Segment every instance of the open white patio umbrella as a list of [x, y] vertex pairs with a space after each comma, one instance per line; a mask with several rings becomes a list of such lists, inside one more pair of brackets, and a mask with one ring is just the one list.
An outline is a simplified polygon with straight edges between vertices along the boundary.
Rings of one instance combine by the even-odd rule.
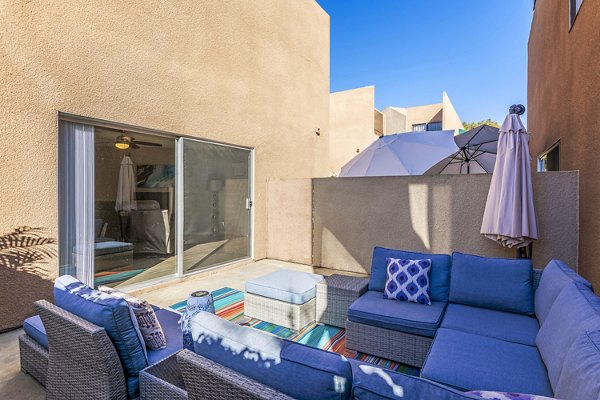
[[382, 136], [342, 167], [339, 177], [388, 176], [421, 175], [439, 161], [459, 150], [454, 140], [454, 131], [429, 131], [427, 132], [411, 132]]
[[137, 182], [132, 160], [129, 156], [125, 155], [121, 161], [119, 174], [117, 194], [115, 209], [118, 212], [129, 212], [137, 209], [137, 204], [135, 195]]
[[490, 239], [499, 242], [504, 246], [520, 248], [529, 245], [533, 240], [538, 239], [538, 235], [533, 198], [531, 167], [531, 159], [528, 146], [528, 135], [519, 115], [515, 111], [524, 113], [524, 106], [520, 105], [511, 107], [511, 112], [506, 118], [500, 130], [499, 135], [497, 156], [482, 223], [481, 233]]
[[492, 173], [495, 165], [498, 139], [499, 133], [499, 129], [488, 125], [482, 125], [455, 136], [454, 139], [459, 149], [458, 151], [445, 158], [431, 168], [425, 173], [426, 175], [451, 174], [469, 174]]

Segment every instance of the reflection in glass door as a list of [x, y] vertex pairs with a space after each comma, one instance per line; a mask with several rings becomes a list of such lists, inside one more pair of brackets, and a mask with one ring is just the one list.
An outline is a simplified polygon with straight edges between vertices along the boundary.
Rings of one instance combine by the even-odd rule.
[[251, 240], [250, 235], [250, 192], [251, 150], [216, 144], [190, 139], [181, 139], [183, 148], [182, 153], [183, 221], [183, 244], [182, 265], [184, 274], [195, 272], [224, 263], [250, 257]]

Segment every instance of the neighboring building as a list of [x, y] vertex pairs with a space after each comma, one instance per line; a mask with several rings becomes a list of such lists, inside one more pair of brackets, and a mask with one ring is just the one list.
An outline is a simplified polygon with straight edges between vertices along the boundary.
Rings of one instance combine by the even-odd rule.
[[445, 90], [442, 94], [442, 103], [412, 107], [388, 107], [382, 110], [385, 120], [385, 127], [384, 134], [391, 134], [408, 132], [413, 131], [429, 131], [452, 130], [458, 131], [463, 129], [463, 124]]
[[450, 130], [459, 131], [464, 127], [447, 94], [443, 91], [441, 103], [407, 108], [388, 107], [381, 111], [375, 109], [375, 86], [370, 86], [332, 93], [330, 97], [329, 156], [328, 164], [331, 175], [337, 175], [343, 166], [380, 136], [397, 133], [416, 131], [431, 131]]
[[[600, 90], [600, 36], [597, 29], [600, 18], [600, 2], [588, 0], [570, 0], [566, 1], [538, 0], [535, 7], [529, 42], [528, 93], [528, 128], [531, 134], [530, 149], [534, 164], [539, 171], [562, 170], [579, 170], [580, 182], [580, 215], [579, 272], [593, 283], [596, 288], [600, 287], [600, 268], [597, 262], [600, 246], [600, 186], [598, 182], [600, 174], [600, 139], [598, 133], [600, 125], [600, 105], [598, 101]], [[544, 230], [551, 227], [541, 227], [540, 234], [544, 236]]]
[[330, 175], [337, 175], [343, 166], [361, 151], [367, 147], [376, 139], [383, 134], [384, 128], [383, 114], [375, 109], [375, 86], [369, 86], [340, 92], [331, 93], [329, 114], [330, 118], [329, 131], [329, 153], [328, 164]]
[[[143, 285], [241, 258], [261, 259], [267, 257], [267, 180], [326, 176], [330, 169], [320, 161], [328, 156], [329, 96], [329, 15], [313, 0], [286, 1], [274, 0], [249, 1], [167, 2], [150, 6], [118, 1], [98, 2], [78, 0], [59, 2], [4, 1], [0, 11], [0, 171], [3, 185], [0, 194], [0, 330], [20, 324], [23, 316], [31, 311], [33, 301], [45, 297], [51, 300], [50, 281], [60, 272], [75, 272], [89, 283], [97, 277], [108, 283], [136, 275], [135, 285]], [[120, 160], [129, 153], [138, 171], [138, 211], [152, 215], [154, 234], [144, 238], [126, 232], [150, 222], [114, 210]], [[94, 242], [104, 242], [113, 238], [112, 248], [97, 249]], [[129, 146], [130, 137], [150, 145]], [[140, 185], [140, 171], [148, 174]], [[149, 249], [157, 239], [161, 244]], [[24, 226], [40, 229], [19, 229]]]

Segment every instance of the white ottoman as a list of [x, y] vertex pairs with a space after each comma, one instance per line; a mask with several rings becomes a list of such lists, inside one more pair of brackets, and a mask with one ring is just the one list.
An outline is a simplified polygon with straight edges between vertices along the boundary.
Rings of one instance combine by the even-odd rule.
[[316, 283], [322, 280], [323, 276], [315, 274], [280, 269], [274, 272], [246, 282], [246, 291], [244, 300], [245, 316], [280, 325], [295, 330], [299, 330], [310, 323], [315, 321], [316, 312], [315, 305]]

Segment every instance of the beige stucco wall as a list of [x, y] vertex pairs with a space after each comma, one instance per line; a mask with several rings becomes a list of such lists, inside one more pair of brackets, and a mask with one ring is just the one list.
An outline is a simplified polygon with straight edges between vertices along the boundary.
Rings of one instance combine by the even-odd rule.
[[[324, 267], [359, 272], [369, 272], [373, 247], [382, 246], [417, 251], [447, 253], [458, 251], [488, 256], [515, 257], [515, 249], [506, 249], [482, 236], [479, 232], [491, 175], [444, 175], [436, 176], [380, 177], [357, 178], [313, 179], [313, 263]], [[578, 172], [557, 172], [534, 175], [535, 202], [541, 239], [533, 245], [533, 262], [536, 267], [543, 267], [550, 259], [559, 258], [576, 269], [578, 262]]]
[[442, 130], [453, 130], [457, 131], [464, 128], [463, 124], [456, 110], [447, 93], [444, 91], [442, 94]]
[[530, 151], [533, 157], [532, 166], [536, 168], [537, 157], [560, 140], [560, 170], [580, 170], [580, 211], [581, 227], [580, 256], [580, 273], [596, 287], [600, 289], [600, 266], [598, 262], [600, 254], [600, 187], [599, 183], [600, 169], [600, 139], [598, 133], [600, 122], [600, 107], [598, 102], [600, 90], [600, 36], [597, 31], [600, 18], [600, 1], [584, 1], [570, 30], [568, 1], [537, 1], [531, 28], [528, 51], [528, 128], [531, 135]]
[[330, 118], [329, 131], [329, 153], [328, 164], [330, 175], [337, 175], [345, 164], [367, 147], [378, 137], [375, 133], [375, 117], [374, 113], [375, 91], [373, 85], [361, 88], [332, 93], [330, 97], [329, 113]]
[[437, 104], [433, 104], [413, 107], [406, 108], [406, 131], [413, 131], [413, 125], [426, 123], [437, 122], [442, 122], [443, 114], [443, 106], [441, 102]]
[[406, 122], [407, 118], [405, 108], [391, 107], [387, 107], [381, 111], [384, 117], [385, 121], [384, 128], [384, 132], [386, 135], [398, 133], [402, 133], [407, 131], [407, 126]]
[[268, 203], [268, 240], [267, 257], [269, 258], [306, 264], [312, 264], [312, 179], [304, 179], [282, 180], [277, 179], [268, 181]]
[[458, 130], [463, 128], [462, 122], [447, 93], [444, 91], [442, 94], [442, 103], [411, 107], [388, 107], [382, 110], [385, 120], [385, 134], [390, 134], [408, 132], [413, 131], [413, 125], [435, 122], [442, 122], [442, 130]]
[[[267, 255], [266, 184], [269, 178], [304, 178], [327, 175], [328, 169], [314, 161], [328, 156], [329, 96], [329, 17], [314, 0], [263, 0], [256, 2], [241, 0], [173, 1], [156, 3], [72, 0], [63, 2], [0, 0], [0, 170], [2, 178], [0, 232], [4, 233], [23, 225], [43, 227], [48, 237], [57, 237], [57, 196], [56, 175], [57, 111], [98, 118], [255, 148], [255, 258], [260, 259]], [[52, 274], [56, 272], [56, 259], [40, 267]], [[314, 133], [320, 127], [321, 137]]]

